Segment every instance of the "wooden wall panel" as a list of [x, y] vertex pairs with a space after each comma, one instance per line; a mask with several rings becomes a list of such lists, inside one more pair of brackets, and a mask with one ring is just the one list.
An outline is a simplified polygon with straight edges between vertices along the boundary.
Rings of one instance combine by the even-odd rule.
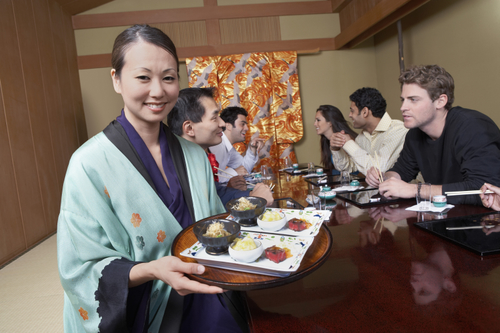
[[5, 45], [0, 50], [0, 184], [0, 231], [0, 266], [55, 232], [59, 213], [62, 184], [70, 156], [87, 138], [77, 66], [76, 48], [70, 15], [62, 11], [61, 6], [53, 0], [0, 0], [0, 45]]
[[260, 18], [232, 19], [220, 20], [220, 28], [222, 44], [271, 41], [276, 41], [281, 40], [280, 24], [279, 17], [264, 17]]
[[[72, 18], [68, 15], [64, 15], [63, 18], [64, 29], [63, 29], [66, 48], [66, 53], [68, 64], [69, 76], [68, 78], [71, 91], [71, 105], [73, 109], [73, 119], [76, 132], [76, 147], [78, 147], [87, 141], [88, 137], [84, 112], [83, 101], [81, 91], [77, 58], [78, 57], [74, 32], [72, 28]], [[74, 146], [71, 151], [71, 155], [74, 152]]]
[[58, 63], [57, 65], [52, 33], [50, 9], [48, 0], [32, 0], [34, 9], [37, 14], [35, 18], [38, 31], [37, 36], [39, 41], [40, 55], [40, 65], [42, 76], [44, 93], [46, 97], [45, 101], [48, 114], [49, 128], [51, 135], [55, 166], [54, 172], [57, 180], [59, 191], [61, 191], [65, 172], [67, 165], [67, 159], [63, 149], [65, 141], [64, 131], [62, 131], [63, 125], [60, 99], [59, 83], [56, 76]]
[[28, 122], [24, 127], [31, 132], [35, 157], [35, 162], [33, 166], [35, 173], [31, 168], [26, 172], [33, 172], [33, 176], [37, 176], [37, 182], [31, 184], [32, 190], [31, 195], [40, 197], [43, 215], [35, 211], [38, 220], [24, 220], [28, 243], [35, 243], [49, 234], [48, 215], [45, 200], [53, 200], [57, 193], [57, 182], [54, 176], [54, 172], [44, 172], [44, 170], [55, 170], [50, 133], [47, 129], [48, 123], [46, 106], [44, 100], [42, 75], [39, 63], [39, 52], [37, 35], [32, 33], [36, 28], [33, 8], [30, 0], [19, 0], [14, 2], [14, 13], [18, 30], [19, 50], [22, 55], [21, 63], [25, 86], [25, 97], [27, 104]]
[[353, 0], [347, 4], [340, 12], [339, 18], [341, 30], [345, 30], [347, 28], [355, 22], [362, 16], [378, 4], [382, 0]]
[[[26, 86], [24, 81], [17, 30], [9, 30], [10, 41], [1, 45], [10, 45], [4, 49], [0, 66], [0, 75], [2, 79], [6, 120], [11, 144], [13, 164], [16, 176], [16, 180], [23, 221], [30, 221], [30, 226], [24, 225], [24, 229], [28, 243], [37, 242], [44, 233], [44, 223], [43, 208], [39, 188], [34, 147], [34, 139], [30, 127], [30, 122], [28, 106], [26, 98]], [[21, 18], [15, 18], [17, 12], [15, 7], [10, 15], [2, 14], [1, 20], [18, 20]], [[8, 24], [13, 28], [18, 28], [14, 25]]]
[[74, 111], [71, 98], [71, 90], [69, 84], [69, 69], [65, 41], [63, 14], [61, 7], [56, 2], [49, 2], [50, 15], [51, 19], [51, 25], [57, 68], [53, 77], [58, 83], [60, 94], [60, 101], [59, 110], [61, 115], [62, 125], [58, 130], [63, 132], [64, 138], [62, 154], [64, 165], [67, 165], [71, 156], [74, 151], [74, 147], [78, 145], [78, 139], [76, 135], [74, 120]]
[[[2, 89], [2, 83], [0, 79], [0, 175], [0, 183], [2, 188], [0, 200], [0, 264], [6, 261], [20, 253], [26, 248], [26, 244], [22, 222], [21, 211], [19, 204], [17, 189], [15, 181], [15, 175], [12, 163], [12, 157], [7, 126], [5, 120], [5, 114]], [[0, 13], [5, 13], [6, 8], [0, 0]], [[0, 30], [0, 41], [3, 41], [2, 34]], [[0, 58], [3, 54], [0, 49]], [[2, 14], [0, 14], [0, 19], [2, 18]]]
[[[205, 23], [204, 21], [190, 21], [192, 22], [164, 23], [151, 24], [151, 26], [155, 27], [161, 30], [167, 34], [172, 40], [177, 48], [197, 46], [200, 45], [207, 45], [207, 33]], [[108, 67], [111, 67], [111, 63], [110, 61]]]

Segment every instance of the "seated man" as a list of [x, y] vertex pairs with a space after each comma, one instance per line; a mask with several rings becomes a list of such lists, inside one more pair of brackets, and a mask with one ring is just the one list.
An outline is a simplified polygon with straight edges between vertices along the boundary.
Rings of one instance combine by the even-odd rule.
[[356, 91], [350, 96], [351, 104], [349, 116], [353, 123], [353, 127], [362, 131], [353, 141], [350, 136], [342, 131], [333, 134], [330, 140], [330, 147], [335, 168], [340, 171], [345, 170], [352, 172], [357, 170], [366, 175], [368, 169], [373, 166], [373, 162], [378, 156], [378, 162], [383, 172], [392, 167], [396, 161], [403, 146], [407, 130], [404, 126], [403, 122], [399, 120], [393, 120], [386, 111], [386, 101], [377, 89], [371, 88], [361, 88]]
[[[219, 109], [213, 97], [213, 88], [188, 88], [180, 91], [176, 105], [169, 114], [167, 118], [167, 124], [174, 134], [197, 144], [207, 151], [209, 147], [221, 143], [222, 129], [225, 124], [219, 116]], [[271, 191], [268, 186], [261, 183], [256, 185], [252, 191], [243, 191], [233, 188], [224, 186], [216, 182], [216, 186], [218, 194], [224, 205], [232, 199], [247, 196], [257, 196], [266, 199], [270, 206], [274, 200]]]
[[[422, 193], [426, 196], [442, 195], [449, 191], [477, 190], [487, 181], [495, 185], [500, 185], [500, 175], [497, 170], [500, 163], [500, 130], [492, 120], [480, 112], [459, 107], [451, 107], [454, 100], [454, 81], [451, 75], [442, 68], [436, 65], [414, 67], [402, 73], [399, 78], [402, 90], [401, 96], [402, 104], [401, 108], [405, 127], [410, 129], [406, 137], [404, 147], [394, 167], [385, 173], [384, 180], [380, 185], [375, 167], [368, 170], [366, 181], [373, 186], [378, 186], [381, 194], [388, 197], [412, 198], [416, 196], [419, 186], [407, 183], [420, 171], [425, 181], [431, 183], [430, 193]], [[480, 196], [476, 195], [467, 196], [449, 196], [448, 203], [481, 204]]]
[[[245, 141], [245, 135], [248, 130], [247, 119], [248, 113], [244, 108], [238, 107], [226, 107], [219, 115], [225, 123], [225, 129], [222, 136], [222, 142], [209, 148], [211, 152], [215, 155], [221, 169], [234, 176], [239, 175], [246, 175], [251, 172], [254, 166], [259, 160], [258, 152], [263, 145], [263, 139], [257, 138], [251, 140], [248, 148], [244, 156], [240, 155], [233, 146], [236, 143]], [[220, 178], [220, 182], [227, 182], [230, 178]]]

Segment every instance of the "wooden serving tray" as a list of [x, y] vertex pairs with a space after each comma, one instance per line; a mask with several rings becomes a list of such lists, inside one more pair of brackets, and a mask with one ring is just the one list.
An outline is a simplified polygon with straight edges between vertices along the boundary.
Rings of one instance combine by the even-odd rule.
[[[328, 228], [323, 224], [319, 233], [315, 236], [313, 241], [305, 255], [297, 271], [286, 277], [279, 277], [233, 271], [224, 269], [205, 266], [205, 273], [202, 275], [186, 274], [190, 279], [198, 281], [205, 284], [217, 286], [227, 290], [234, 290], [245, 291], [270, 288], [284, 285], [300, 279], [315, 271], [327, 260], [332, 248], [332, 236]], [[180, 232], [174, 240], [172, 247], [172, 254], [185, 262], [197, 263], [195, 259], [179, 255], [182, 251], [190, 247], [197, 241], [196, 237], [192, 231], [193, 225], [192, 225]], [[230, 214], [224, 213], [203, 220], [218, 218], [225, 218]]]

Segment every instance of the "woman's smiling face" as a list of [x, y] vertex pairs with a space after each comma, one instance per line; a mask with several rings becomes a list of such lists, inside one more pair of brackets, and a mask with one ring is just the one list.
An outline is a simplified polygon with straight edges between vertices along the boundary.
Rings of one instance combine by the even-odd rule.
[[124, 101], [124, 111], [126, 116], [129, 121], [135, 128], [155, 126], [161, 122], [165, 118], [175, 105], [179, 92], [179, 82], [177, 72], [177, 64], [175, 58], [168, 52], [164, 49], [148, 42], [141, 41], [132, 44], [125, 54], [124, 59], [124, 65], [118, 78], [114, 69], [111, 72], [114, 88], [117, 93], [121, 94]]
[[316, 114], [314, 124], [316, 131], [318, 135], [324, 135], [332, 129], [332, 124], [326, 120], [321, 111], [317, 111]]

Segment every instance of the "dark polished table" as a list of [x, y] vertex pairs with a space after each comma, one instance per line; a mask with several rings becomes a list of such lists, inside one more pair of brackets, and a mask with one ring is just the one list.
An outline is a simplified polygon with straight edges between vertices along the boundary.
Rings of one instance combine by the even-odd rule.
[[[417, 221], [433, 219], [437, 216], [404, 210], [416, 202], [410, 201], [389, 205], [380, 205], [369, 208], [360, 208], [337, 199], [330, 219], [326, 224], [333, 236], [333, 249], [328, 259], [319, 269], [300, 280], [280, 287], [246, 292], [250, 315], [251, 330], [256, 333], [287, 332], [500, 332], [500, 255], [480, 256], [436, 236], [413, 225]], [[301, 177], [279, 174], [274, 197], [291, 197], [306, 206], [305, 198], [311, 188]], [[479, 206], [458, 205], [447, 213], [447, 217], [463, 216], [490, 212], [491, 210]]]

